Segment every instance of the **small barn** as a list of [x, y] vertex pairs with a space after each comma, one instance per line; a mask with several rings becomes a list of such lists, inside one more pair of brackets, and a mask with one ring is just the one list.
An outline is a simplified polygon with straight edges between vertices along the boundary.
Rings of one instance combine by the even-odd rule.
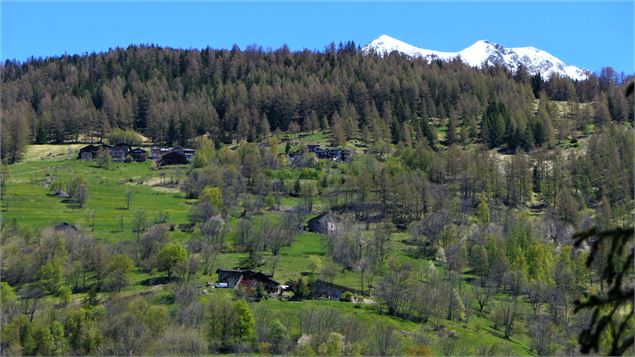
[[93, 145], [89, 145], [80, 149], [78, 155], [78, 159], [86, 160], [90, 160], [94, 159], [97, 155], [99, 148], [99, 147]]
[[143, 162], [146, 160], [148, 156], [146, 151], [141, 148], [135, 148], [130, 151], [129, 154], [135, 161], [139, 162]]
[[315, 298], [323, 298], [335, 300], [340, 300], [345, 292], [358, 293], [356, 290], [343, 286], [331, 283], [326, 282], [321, 280], [316, 280], [310, 284], [311, 295]]
[[184, 153], [173, 151], [162, 156], [160, 160], [159, 159], [159, 164], [160, 166], [171, 165], [181, 165], [188, 164], [188, 161]]

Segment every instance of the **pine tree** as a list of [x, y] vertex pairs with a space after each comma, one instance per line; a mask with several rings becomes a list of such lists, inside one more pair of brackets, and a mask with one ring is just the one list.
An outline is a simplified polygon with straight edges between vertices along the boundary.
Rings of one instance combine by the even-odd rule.
[[429, 123], [427, 117], [422, 117], [420, 120], [420, 127], [423, 135], [427, 140], [430, 146], [434, 147], [436, 140], [436, 135], [433, 129]]
[[506, 128], [505, 124], [509, 117], [505, 105], [496, 101], [491, 101], [488, 106], [482, 120], [481, 127], [481, 136], [491, 149], [502, 144]]
[[143, 94], [137, 98], [137, 104], [135, 110], [135, 130], [141, 131], [145, 129], [149, 120], [149, 101], [148, 97], [144, 94]]

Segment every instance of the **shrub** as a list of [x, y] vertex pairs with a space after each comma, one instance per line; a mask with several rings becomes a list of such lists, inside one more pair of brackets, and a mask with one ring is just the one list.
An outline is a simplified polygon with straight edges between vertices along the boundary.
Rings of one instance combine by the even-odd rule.
[[343, 301], [352, 302], [353, 298], [353, 294], [349, 291], [347, 291], [343, 293], [341, 299]]
[[137, 146], [141, 145], [143, 141], [143, 137], [138, 133], [132, 129], [126, 130], [116, 128], [109, 133], [107, 137], [108, 141], [112, 144], [123, 143], [130, 145]]

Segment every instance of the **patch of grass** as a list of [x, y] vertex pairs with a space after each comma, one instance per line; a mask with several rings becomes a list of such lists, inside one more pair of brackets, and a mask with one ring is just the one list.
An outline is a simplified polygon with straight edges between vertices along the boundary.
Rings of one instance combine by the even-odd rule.
[[[74, 224], [90, 231], [98, 238], [111, 242], [133, 239], [131, 223], [136, 210], [142, 209], [146, 210], [148, 224], [152, 222], [159, 214], [167, 213], [169, 223], [178, 224], [187, 223], [187, 215], [190, 205], [182, 193], [168, 192], [161, 192], [149, 186], [134, 183], [153, 178], [169, 171], [151, 170], [151, 162], [122, 164], [116, 163], [111, 170], [96, 167], [91, 162], [73, 159], [53, 161], [28, 160], [9, 166], [9, 177], [6, 194], [3, 198], [5, 209], [4, 215], [7, 221], [36, 228], [42, 228], [63, 222]], [[47, 181], [55, 178], [63, 181], [71, 179], [76, 176], [81, 176], [86, 180], [88, 187], [88, 198], [83, 208], [65, 203], [63, 199], [52, 194], [50, 189], [45, 188]], [[133, 194], [130, 209], [126, 209], [124, 193], [127, 189], [133, 189]], [[175, 238], [185, 238], [179, 234], [175, 234]], [[123, 230], [120, 228], [123, 219]]]

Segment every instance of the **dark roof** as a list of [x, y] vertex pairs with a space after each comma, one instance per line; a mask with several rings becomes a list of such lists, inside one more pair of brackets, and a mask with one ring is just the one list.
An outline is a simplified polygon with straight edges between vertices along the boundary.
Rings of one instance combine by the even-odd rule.
[[80, 152], [90, 152], [97, 151], [99, 148], [97, 146], [91, 145], [87, 145], [89, 146], [82, 147], [80, 150]]
[[116, 151], [121, 150], [125, 150], [126, 152], [130, 150], [131, 146], [129, 144], [123, 143], [119, 143], [112, 146], [111, 149]]
[[275, 284], [279, 285], [279, 283], [272, 279], [271, 275], [260, 272], [255, 272], [251, 270], [245, 269], [247, 270], [237, 269], [217, 269], [215, 273], [228, 273], [232, 274], [241, 275], [246, 279], [264, 280]]
[[77, 227], [69, 223], [65, 222], [53, 226], [56, 231], [73, 231], [77, 232], [79, 231]]
[[130, 149], [130, 153], [136, 153], [134, 154], [140, 153], [138, 154], [143, 153], [147, 153], [144, 149], [140, 148], [136, 148], [131, 150]]
[[250, 271], [250, 270], [232, 269], [220, 269], [220, 268], [216, 270], [216, 273], [224, 272], [228, 272], [239, 273]]
[[176, 151], [172, 151], [162, 156], [162, 157], [159, 163], [161, 165], [169, 165], [188, 164], [188, 161], [186, 156], [181, 152]]
[[312, 282], [312, 287], [314, 288], [322, 286], [323, 287], [328, 287], [336, 289], [342, 292], [348, 291], [356, 294], [360, 294], [360, 291], [359, 291], [355, 289], [340, 285], [332, 283], [327, 282], [319, 279], [316, 280]]

